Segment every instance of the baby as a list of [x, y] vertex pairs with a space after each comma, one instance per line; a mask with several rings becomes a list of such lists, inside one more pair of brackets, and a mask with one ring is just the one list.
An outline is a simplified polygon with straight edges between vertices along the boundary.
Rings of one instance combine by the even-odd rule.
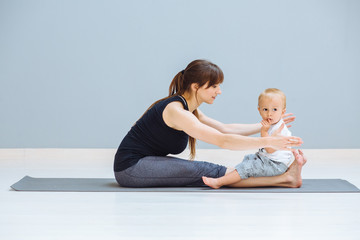
[[[215, 189], [224, 186], [233, 184], [250, 177], [260, 177], [280, 175], [287, 171], [288, 168], [294, 160], [294, 156], [289, 148], [289, 151], [279, 150], [277, 151], [271, 148], [263, 148], [254, 154], [250, 154], [245, 156], [242, 162], [235, 167], [235, 170], [224, 176], [219, 178], [214, 178], [202, 177], [205, 184]], [[258, 109], [262, 118], [261, 137], [271, 136], [273, 133], [286, 136], [291, 136], [291, 133], [286, 126], [281, 116], [286, 112], [286, 96], [281, 90], [274, 88], [269, 88], [260, 94], [258, 101]]]

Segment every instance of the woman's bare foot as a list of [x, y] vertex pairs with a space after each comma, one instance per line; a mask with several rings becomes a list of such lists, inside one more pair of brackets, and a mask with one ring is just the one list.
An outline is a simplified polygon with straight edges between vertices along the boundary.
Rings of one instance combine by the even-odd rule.
[[205, 184], [210, 187], [214, 189], [217, 189], [221, 187], [221, 185], [220, 185], [218, 180], [214, 178], [211, 178], [203, 176], [202, 179]]
[[292, 164], [284, 175], [285, 178], [286, 176], [286, 185], [287, 183], [288, 187], [297, 188], [301, 187], [302, 183], [301, 171], [303, 166], [307, 161], [307, 160], [302, 151], [301, 150], [297, 151], [298, 150], [292, 150], [293, 154], [295, 158], [294, 162]]

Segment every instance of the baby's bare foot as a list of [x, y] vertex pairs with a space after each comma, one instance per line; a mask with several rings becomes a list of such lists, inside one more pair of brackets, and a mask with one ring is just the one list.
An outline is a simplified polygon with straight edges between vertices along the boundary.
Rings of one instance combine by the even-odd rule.
[[300, 153], [296, 150], [291, 151], [293, 152], [295, 159], [292, 165], [291, 165], [286, 173], [287, 181], [289, 185], [289, 187], [297, 188], [301, 187], [302, 183], [301, 171], [303, 166], [307, 161], [307, 160], [302, 151], [300, 149]]
[[217, 179], [213, 178], [211, 178], [203, 176], [202, 179], [205, 184], [210, 187], [214, 189], [217, 189], [221, 187], [221, 186], [218, 181]]
[[302, 151], [302, 150], [299, 149], [298, 152], [299, 150], [300, 157], [298, 158], [302, 158], [302, 162], [303, 162], [302, 166], [306, 164], [307, 160], [307, 158]]

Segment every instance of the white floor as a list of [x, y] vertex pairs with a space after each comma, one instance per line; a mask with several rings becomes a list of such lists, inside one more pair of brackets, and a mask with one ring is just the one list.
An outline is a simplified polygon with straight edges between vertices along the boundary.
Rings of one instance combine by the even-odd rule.
[[[351, 239], [360, 240], [360, 193], [309, 194], [249, 193], [128, 193], [62, 193], [40, 192], [18, 192], [10, 190], [11, 185], [26, 175], [37, 177], [113, 177], [112, 168], [114, 149], [0, 149], [0, 239], [113, 239], [308, 239]], [[303, 171], [303, 178], [338, 178], [345, 179], [360, 188], [360, 149], [341, 150], [304, 150], [309, 160]], [[247, 153], [222, 150], [198, 150], [198, 159], [233, 166]], [[186, 158], [186, 153], [181, 155]]]

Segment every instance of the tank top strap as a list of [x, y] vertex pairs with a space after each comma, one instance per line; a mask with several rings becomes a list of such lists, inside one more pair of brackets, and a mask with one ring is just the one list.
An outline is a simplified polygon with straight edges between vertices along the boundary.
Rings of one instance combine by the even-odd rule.
[[178, 96], [181, 100], [185, 109], [188, 110], [189, 110], [188, 105], [186, 100], [183, 96], [179, 95]]

